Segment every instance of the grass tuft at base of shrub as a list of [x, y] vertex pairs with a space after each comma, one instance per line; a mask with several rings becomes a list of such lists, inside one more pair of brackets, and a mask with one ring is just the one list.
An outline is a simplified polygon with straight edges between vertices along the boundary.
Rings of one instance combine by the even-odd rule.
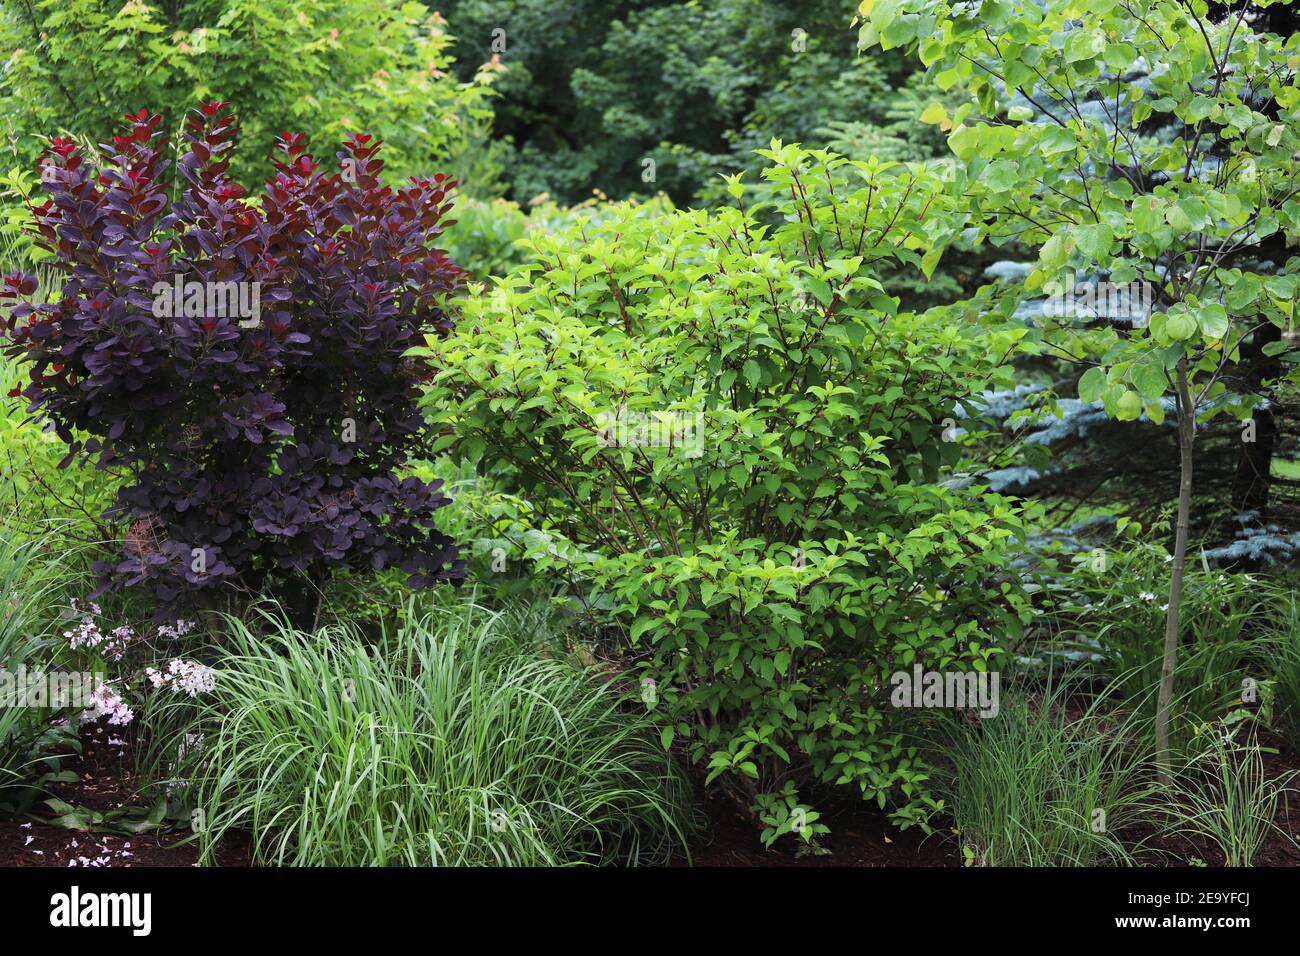
[[352, 626], [330, 626], [313, 635], [294, 630], [279, 615], [262, 611], [248, 622], [232, 619], [212, 694], [166, 702], [158, 711], [155, 727], [171, 727], [155, 752], [163, 762], [181, 752], [172, 783], [185, 779], [205, 859], [224, 835], [239, 829], [251, 833], [255, 860], [281, 865], [476, 865], [545, 866], [584, 863], [662, 863], [685, 846], [692, 819], [689, 785], [639, 713], [628, 712], [610, 680], [544, 655], [550, 628], [543, 605], [519, 605], [494, 613], [466, 601], [409, 610], [407, 622], [370, 643]]
[[1081, 716], [1069, 719], [1069, 683], [1050, 682], [1036, 694], [1020, 690], [1004, 695], [999, 715], [974, 725], [952, 721], [940, 746], [949, 769], [939, 777], [938, 787], [950, 808], [967, 864], [994, 866], [1068, 866], [1133, 865], [1138, 846], [1120, 835], [1128, 828], [1145, 823], [1155, 783], [1143, 748], [1134, 746], [1134, 718], [1102, 711], [1095, 700]]

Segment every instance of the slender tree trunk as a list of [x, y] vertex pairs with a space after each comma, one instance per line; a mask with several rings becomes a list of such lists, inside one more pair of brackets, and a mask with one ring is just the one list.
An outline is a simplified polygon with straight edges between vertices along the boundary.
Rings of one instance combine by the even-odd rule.
[[1170, 730], [1175, 671], [1179, 642], [1181, 594], [1185, 569], [1193, 475], [1193, 446], [1195, 431], [1195, 416], [1188, 377], [1187, 359], [1182, 358], [1177, 367], [1178, 432], [1180, 455], [1180, 475], [1174, 555], [1166, 620], [1165, 639], [1156, 717], [1157, 764], [1162, 780], [1167, 784], [1171, 781]]

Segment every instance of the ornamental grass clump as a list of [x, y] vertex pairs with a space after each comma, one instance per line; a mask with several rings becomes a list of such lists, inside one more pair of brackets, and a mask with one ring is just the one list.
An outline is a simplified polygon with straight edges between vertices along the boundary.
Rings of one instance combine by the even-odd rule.
[[660, 863], [685, 852], [692, 821], [690, 785], [655, 739], [644, 711], [628, 710], [616, 680], [547, 654], [546, 645], [558, 646], [545, 603], [516, 604], [495, 612], [461, 600], [430, 607], [408, 604], [405, 622], [374, 638], [345, 623], [306, 633], [293, 628], [274, 608], [230, 623], [217, 659], [215, 689], [194, 699], [170, 694], [148, 717], [158, 744], [155, 779], [186, 784], [201, 847], [207, 855], [232, 831], [248, 832], [255, 860], [273, 865], [548, 866], [588, 863]]

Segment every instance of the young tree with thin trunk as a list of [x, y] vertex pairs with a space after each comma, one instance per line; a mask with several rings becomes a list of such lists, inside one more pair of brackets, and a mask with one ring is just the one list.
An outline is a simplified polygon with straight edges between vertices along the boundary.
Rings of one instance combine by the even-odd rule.
[[[931, 105], [921, 119], [945, 126], [964, 193], [981, 218], [978, 239], [1038, 247], [1038, 262], [1015, 290], [1018, 295], [1070, 295], [1077, 276], [1099, 276], [1112, 288], [1145, 282], [1155, 304], [1149, 320], [1123, 329], [1066, 313], [1061, 321], [1039, 322], [1031, 345], [1085, 365], [1077, 387], [1081, 401], [1101, 401], [1108, 415], [1120, 421], [1177, 415], [1180, 480], [1155, 734], [1158, 764], [1168, 773], [1182, 592], [1194, 491], [1193, 468], [1197, 425], [1220, 413], [1248, 419], [1255, 399], [1229, 390], [1226, 379], [1248, 345], [1273, 358], [1285, 351], [1284, 339], [1269, 329], [1290, 328], [1299, 261], [1289, 254], [1300, 227], [1300, 173], [1297, 168], [1300, 40], [1271, 32], [1266, 2], [1211, 6], [1199, 0], [985, 0], [975, 3], [940, 0], [863, 0], [860, 46], [908, 47], [916, 51], [940, 90], [966, 90], [971, 98], [951, 116], [941, 104]], [[1288, 253], [1274, 273], [1256, 266], [1263, 244]]]

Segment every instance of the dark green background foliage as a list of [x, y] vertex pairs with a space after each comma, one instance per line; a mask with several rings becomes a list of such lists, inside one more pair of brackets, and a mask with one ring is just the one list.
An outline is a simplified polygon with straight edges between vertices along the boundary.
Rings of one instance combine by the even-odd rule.
[[242, 148], [232, 170], [245, 187], [256, 188], [271, 172], [271, 150], [280, 131], [307, 132], [310, 142], [325, 151], [351, 131], [383, 135], [392, 174], [407, 176], [460, 157], [491, 114], [486, 108], [488, 74], [479, 74], [471, 63], [463, 85], [450, 76], [450, 39], [441, 20], [420, 4], [377, 0], [190, 0], [152, 4], [114, 0], [5, 0], [0, 6], [0, 131], [7, 131], [24, 166], [36, 157], [43, 136], [64, 130], [99, 144], [115, 133], [123, 115], [147, 108], [164, 116], [164, 130], [177, 135], [184, 115], [205, 99], [231, 101], [243, 122]]
[[[771, 138], [825, 144], [838, 136], [862, 137], [862, 124], [873, 124], [899, 148], [915, 156], [936, 154], [943, 140], [914, 122], [915, 110], [898, 111], [915, 65], [902, 57], [854, 56], [852, 33], [846, 29], [856, 5], [845, 0], [775, 3], [753, 0], [677, 3], [586, 0], [564, 5], [544, 0], [457, 0], [442, 7], [460, 41], [462, 79], [493, 54], [494, 30], [504, 30], [505, 49], [499, 56], [508, 69], [498, 80], [495, 132], [514, 141], [509, 177], [514, 198], [526, 200], [543, 191], [567, 203], [586, 199], [594, 187], [614, 198], [665, 190], [678, 202], [690, 201], [722, 171], [762, 168], [750, 150], [766, 146]], [[656, 160], [656, 181], [643, 181], [643, 159]], [[797, 29], [805, 34], [804, 50], [796, 51]]]

